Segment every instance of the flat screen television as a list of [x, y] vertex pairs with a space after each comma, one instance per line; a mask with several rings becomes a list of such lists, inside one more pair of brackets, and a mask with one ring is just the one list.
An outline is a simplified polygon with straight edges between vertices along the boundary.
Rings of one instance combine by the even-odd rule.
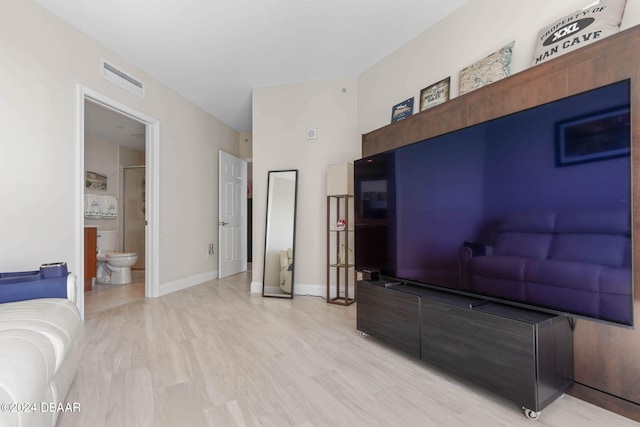
[[630, 81], [626, 80], [426, 140], [358, 160], [354, 164], [355, 188], [355, 264], [357, 270], [377, 270], [384, 279], [429, 287], [442, 288], [492, 301], [498, 301], [560, 314], [628, 326], [633, 326], [632, 303], [631, 158]]

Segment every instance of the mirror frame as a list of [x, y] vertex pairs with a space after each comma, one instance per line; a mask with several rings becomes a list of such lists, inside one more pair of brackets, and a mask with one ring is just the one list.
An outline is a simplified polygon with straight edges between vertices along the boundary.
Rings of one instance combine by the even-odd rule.
[[[263, 264], [262, 291], [262, 297], [269, 297], [293, 299], [294, 295], [295, 277], [295, 269], [296, 257], [295, 253], [296, 231], [297, 205], [298, 179], [298, 169], [290, 169], [288, 170], [274, 170], [268, 171], [267, 194], [267, 201], [265, 214], [265, 238]], [[293, 221], [292, 246], [291, 244], [293, 259], [291, 274], [291, 294], [284, 293], [280, 294], [270, 293], [265, 293], [266, 266], [267, 264], [267, 251], [269, 232], [268, 234], [269, 224], [269, 211], [273, 202], [270, 197], [271, 191], [271, 186], [273, 181], [272, 176], [275, 177], [277, 173], [294, 172], [294, 188]]]

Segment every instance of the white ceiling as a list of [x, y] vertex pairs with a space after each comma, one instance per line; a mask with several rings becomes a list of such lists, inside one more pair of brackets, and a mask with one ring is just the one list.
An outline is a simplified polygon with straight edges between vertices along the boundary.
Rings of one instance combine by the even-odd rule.
[[114, 0], [98, 1], [76, 0], [32, 0], [49, 10], [240, 132], [251, 131], [251, 88], [308, 81], [327, 80], [358, 75], [469, 0]]
[[127, 116], [85, 99], [85, 118], [84, 122], [85, 132], [85, 136], [93, 137], [99, 140], [124, 146], [139, 151], [145, 152], [145, 140], [146, 128], [144, 124]]

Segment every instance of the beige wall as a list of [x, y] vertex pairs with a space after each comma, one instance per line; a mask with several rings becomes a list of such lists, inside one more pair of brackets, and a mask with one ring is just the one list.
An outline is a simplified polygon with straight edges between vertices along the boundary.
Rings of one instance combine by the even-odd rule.
[[[346, 78], [333, 80], [254, 89], [253, 96], [253, 267], [252, 291], [257, 292], [261, 290], [264, 253], [267, 177], [268, 170], [299, 169], [295, 266], [296, 293], [309, 293], [323, 295], [325, 282], [326, 214], [325, 176], [327, 164], [351, 161], [360, 156], [359, 137], [356, 130], [357, 116], [357, 78]], [[317, 129], [318, 139], [306, 140], [306, 130], [311, 128]]]
[[[0, 234], [5, 242], [0, 250], [0, 271], [16, 271], [36, 268], [43, 262], [66, 260], [71, 271], [76, 271], [76, 237], [81, 231], [82, 213], [74, 206], [81, 174], [77, 146], [78, 85], [82, 85], [159, 121], [159, 205], [159, 286], [174, 289], [182, 283], [193, 283], [192, 277], [210, 276], [217, 272], [217, 259], [205, 256], [209, 241], [217, 242], [217, 166], [219, 148], [238, 156], [238, 133], [75, 29], [29, 1], [5, 0], [0, 7], [0, 112], [2, 126], [0, 130], [0, 197], [5, 207], [0, 215]], [[101, 57], [134, 75], [146, 84], [146, 98], [141, 98], [102, 78], [99, 73]]]
[[[439, 23], [399, 49], [359, 76], [358, 129], [360, 133], [366, 133], [390, 123], [391, 106], [411, 97], [415, 97], [414, 113], [419, 110], [420, 89], [451, 76], [451, 97], [458, 96], [458, 75], [459, 71], [515, 40], [511, 68], [512, 74], [525, 70], [531, 65], [536, 37], [540, 29], [560, 18], [590, 4], [590, 0], [474, 0], [467, 3]], [[640, 1], [628, 0], [621, 28], [627, 28], [640, 23]]]
[[243, 132], [239, 134], [239, 138], [238, 142], [239, 146], [239, 157], [245, 159], [251, 159], [253, 155], [252, 150], [252, 132]]

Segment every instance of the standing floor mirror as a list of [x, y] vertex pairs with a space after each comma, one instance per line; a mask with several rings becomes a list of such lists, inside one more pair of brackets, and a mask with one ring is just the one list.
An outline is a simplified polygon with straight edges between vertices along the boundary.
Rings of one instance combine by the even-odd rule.
[[296, 217], [297, 182], [298, 170], [268, 171], [268, 188], [266, 220], [263, 280], [263, 287], [262, 296], [267, 297], [293, 298], [294, 292], [295, 229]]

